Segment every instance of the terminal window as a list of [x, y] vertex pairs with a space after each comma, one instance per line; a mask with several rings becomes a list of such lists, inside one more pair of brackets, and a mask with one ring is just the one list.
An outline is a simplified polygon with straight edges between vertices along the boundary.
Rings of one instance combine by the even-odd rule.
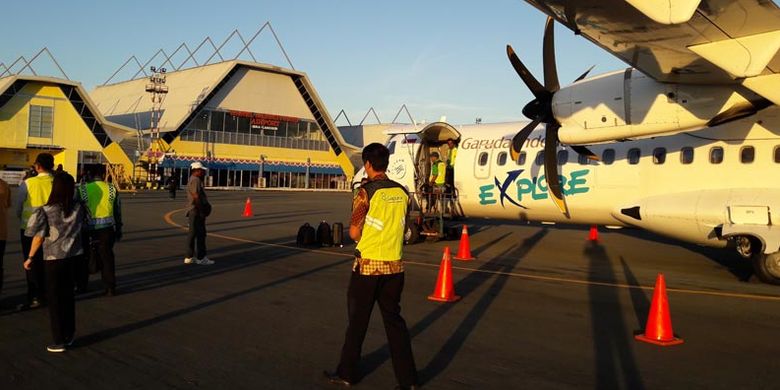
[[50, 138], [52, 137], [53, 117], [53, 107], [49, 106], [44, 106], [30, 105], [29, 120], [29, 130], [28, 135], [31, 137], [41, 137]]

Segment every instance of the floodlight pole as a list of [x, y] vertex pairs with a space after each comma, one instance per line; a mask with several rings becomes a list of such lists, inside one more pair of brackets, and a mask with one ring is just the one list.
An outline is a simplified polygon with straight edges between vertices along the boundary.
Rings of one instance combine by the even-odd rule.
[[150, 146], [147, 155], [149, 162], [149, 169], [148, 180], [150, 188], [155, 188], [158, 184], [158, 162], [160, 157], [162, 157], [162, 149], [160, 141], [160, 134], [159, 123], [162, 111], [162, 104], [168, 92], [168, 86], [166, 86], [166, 68], [157, 68], [153, 66], [149, 68], [153, 74], [149, 78], [149, 82], [145, 87], [146, 92], [150, 93], [152, 102], [150, 132]]

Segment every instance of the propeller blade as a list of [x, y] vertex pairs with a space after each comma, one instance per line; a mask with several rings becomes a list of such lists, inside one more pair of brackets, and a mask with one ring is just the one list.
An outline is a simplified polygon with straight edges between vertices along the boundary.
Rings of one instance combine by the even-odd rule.
[[535, 97], [539, 98], [541, 96], [548, 94], [547, 90], [543, 87], [523, 64], [515, 53], [511, 45], [507, 45], [507, 54], [511, 64], [517, 73]]
[[535, 119], [527, 125], [513, 137], [512, 141], [510, 145], [510, 155], [513, 161], [517, 162], [523, 145], [530, 134], [535, 128], [539, 125], [540, 121]]
[[572, 2], [567, 0], [564, 4], [564, 12], [566, 20], [565, 25], [569, 27], [573, 31], [575, 35], [580, 35], [581, 32], [576, 23], [576, 15], [577, 11], [576, 6], [573, 5]]
[[560, 126], [557, 124], [548, 124], [546, 127], [546, 135], [544, 151], [544, 159], [545, 175], [547, 183], [547, 191], [550, 197], [562, 213], [568, 217], [569, 215], [568, 209], [563, 195], [558, 173], [557, 149], [558, 143], [558, 130]]
[[575, 79], [573, 83], [575, 83], [585, 78], [589, 73], [589, 72], [593, 70], [595, 66], [595, 64], [593, 65], [585, 71], [585, 72]]
[[577, 153], [585, 156], [590, 160], [596, 161], [600, 161], [600, 158], [587, 148], [587, 147], [579, 145], [567, 145], [570, 147]]
[[548, 16], [545, 27], [545, 31], [543, 41], [543, 54], [544, 76], [544, 85], [547, 91], [554, 93], [560, 89], [555, 60], [554, 37], [554, 19]]

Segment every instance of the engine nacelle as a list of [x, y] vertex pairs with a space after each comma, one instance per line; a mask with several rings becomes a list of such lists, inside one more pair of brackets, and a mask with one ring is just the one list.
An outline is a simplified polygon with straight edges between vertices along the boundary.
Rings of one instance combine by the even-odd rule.
[[706, 127], [710, 119], [735, 105], [743, 104], [761, 97], [755, 94], [744, 96], [728, 85], [714, 86], [667, 84], [660, 83], [632, 68], [586, 79], [563, 88], [554, 94], [552, 105], [553, 114], [560, 124], [559, 139], [565, 144], [586, 144], [627, 139], [635, 139], [695, 130]]

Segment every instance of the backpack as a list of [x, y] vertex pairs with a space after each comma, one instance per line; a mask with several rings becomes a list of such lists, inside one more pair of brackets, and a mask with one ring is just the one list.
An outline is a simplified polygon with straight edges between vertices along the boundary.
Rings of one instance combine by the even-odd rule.
[[330, 226], [327, 222], [323, 221], [319, 225], [316, 232], [316, 241], [319, 245], [324, 246], [333, 246], [333, 239]]
[[308, 224], [310, 223], [304, 223], [299, 229], [297, 234], [296, 243], [299, 246], [312, 246], [315, 242], [315, 231], [313, 227]]
[[333, 245], [339, 247], [344, 247], [344, 231], [343, 233], [344, 228], [342, 223], [337, 222], [332, 225], [332, 237]]

